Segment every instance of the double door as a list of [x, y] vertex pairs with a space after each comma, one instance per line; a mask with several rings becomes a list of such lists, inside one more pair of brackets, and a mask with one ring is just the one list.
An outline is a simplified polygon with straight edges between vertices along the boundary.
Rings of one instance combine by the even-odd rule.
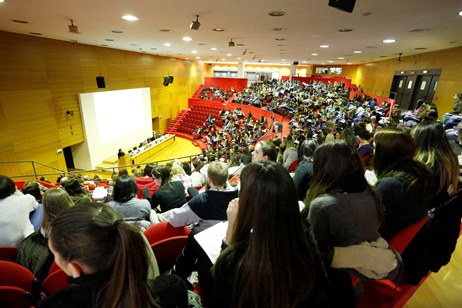
[[393, 79], [391, 90], [391, 98], [397, 99], [395, 103], [399, 105], [401, 110], [407, 110], [416, 108], [417, 101], [421, 99], [425, 100], [427, 103], [431, 103], [433, 99], [437, 86], [438, 86], [439, 74], [431, 75], [423, 74], [419, 75], [395, 75]]

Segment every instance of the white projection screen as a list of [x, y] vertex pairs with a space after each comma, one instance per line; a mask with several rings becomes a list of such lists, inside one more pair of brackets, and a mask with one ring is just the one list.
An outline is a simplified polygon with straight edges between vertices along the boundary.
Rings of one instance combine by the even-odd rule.
[[150, 92], [150, 88], [137, 88], [133, 89], [87, 93], [83, 93], [79, 94], [79, 100], [85, 136], [85, 142], [71, 147], [72, 151], [75, 168], [80, 169], [93, 169], [100, 164], [106, 159], [117, 154], [119, 148], [126, 149], [134, 147], [148, 138], [152, 137], [152, 122]]

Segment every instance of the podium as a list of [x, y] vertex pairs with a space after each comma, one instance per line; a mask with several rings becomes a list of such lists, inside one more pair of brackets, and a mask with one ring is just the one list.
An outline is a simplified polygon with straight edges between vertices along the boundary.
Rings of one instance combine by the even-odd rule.
[[129, 160], [129, 155], [125, 155], [121, 156], [118, 160], [118, 168], [127, 166], [131, 164]]

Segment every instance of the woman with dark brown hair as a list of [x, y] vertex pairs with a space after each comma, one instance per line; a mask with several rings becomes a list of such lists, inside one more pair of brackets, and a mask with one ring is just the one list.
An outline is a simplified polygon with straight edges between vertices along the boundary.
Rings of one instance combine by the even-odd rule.
[[305, 229], [299, 212], [298, 203], [294, 184], [287, 170], [279, 164], [271, 161], [261, 161], [247, 165], [242, 172], [240, 198], [230, 202], [227, 212], [229, 224], [223, 246], [229, 245], [221, 254], [215, 265], [213, 272], [216, 281], [214, 299], [211, 306], [218, 307], [289, 307], [302, 306], [319, 307], [328, 305], [325, 295], [327, 291], [324, 287], [325, 276], [318, 256], [315, 242], [310, 235], [310, 231]]
[[51, 295], [42, 303], [41, 307], [156, 307], [151, 294], [152, 290], [148, 282], [148, 272], [150, 271], [149, 248], [142, 234], [132, 226], [122, 221], [122, 216], [110, 207], [96, 203], [88, 203], [75, 206], [65, 211], [52, 222], [49, 237], [49, 246], [55, 257], [55, 261], [70, 278], [71, 286]]
[[434, 192], [434, 183], [431, 172], [426, 166], [414, 159], [416, 152], [416, 145], [409, 131], [405, 129], [397, 128], [384, 128], [376, 132], [374, 139], [374, 147], [375, 151], [373, 167], [378, 179], [376, 186], [377, 191], [381, 197], [383, 205], [385, 209], [385, 219], [381, 229], [382, 236], [387, 239], [406, 227], [416, 222], [427, 214]]

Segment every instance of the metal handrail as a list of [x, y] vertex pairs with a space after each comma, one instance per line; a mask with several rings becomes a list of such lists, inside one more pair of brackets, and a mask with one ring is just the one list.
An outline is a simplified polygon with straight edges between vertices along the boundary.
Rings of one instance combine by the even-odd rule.
[[[107, 172], [108, 170], [112, 170], [112, 174], [116, 174], [116, 170], [123, 169], [127, 169], [145, 165], [150, 164], [158, 165], [162, 165], [166, 163], [177, 159], [182, 160], [188, 158], [191, 164], [192, 158], [198, 156], [197, 155], [191, 155], [173, 158], [141, 163], [142, 164], [134, 164], [119, 166], [114, 166], [83, 170], [79, 170], [67, 171], [35, 161], [31, 160], [5, 161], [0, 161], [0, 164], [25, 163], [31, 163], [34, 174], [29, 174], [13, 175], [8, 178], [22, 178], [35, 177], [36, 181], [40, 177], [45, 176], [67, 174], [78, 176], [79, 174], [86, 173], [90, 173]], [[42, 173], [37, 173], [35, 168], [35, 163], [58, 171], [60, 172]]]

